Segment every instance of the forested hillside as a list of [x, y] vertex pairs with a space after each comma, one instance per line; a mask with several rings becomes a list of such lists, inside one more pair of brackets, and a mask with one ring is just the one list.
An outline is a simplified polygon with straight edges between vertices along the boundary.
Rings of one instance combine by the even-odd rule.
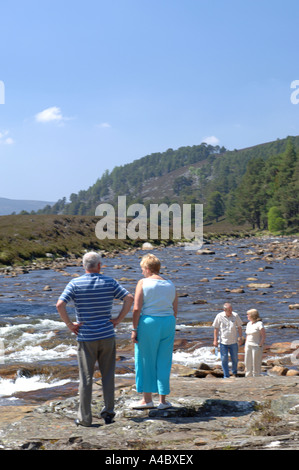
[[96, 206], [103, 202], [117, 203], [117, 196], [126, 195], [128, 204], [139, 202], [147, 205], [153, 202], [204, 204], [204, 217], [205, 223], [223, 216], [237, 224], [249, 222], [253, 228], [269, 228], [273, 231], [287, 230], [292, 231], [298, 229], [299, 211], [298, 190], [299, 170], [298, 165], [299, 135], [240, 150], [228, 151], [223, 147], [204, 144], [190, 147], [183, 147], [176, 150], [169, 149], [165, 152], [152, 154], [125, 165], [116, 167], [110, 172], [106, 171], [91, 187], [76, 194], [71, 194], [69, 203], [65, 197], [52, 206], [48, 206], [38, 213], [77, 215], [94, 215]]
[[[85, 214], [94, 215], [96, 206], [103, 201], [116, 202], [118, 195], [127, 195], [127, 203], [138, 202], [144, 202], [143, 191], [146, 186], [152, 182], [162, 177], [165, 180], [170, 175], [177, 170], [183, 168], [188, 171], [189, 167], [193, 165], [206, 160], [212, 155], [220, 155], [227, 150], [223, 147], [215, 147], [206, 144], [202, 144], [198, 146], [188, 147], [183, 147], [176, 150], [169, 149], [163, 153], [157, 153], [146, 156], [131, 163], [115, 167], [110, 174], [107, 169], [104, 173], [88, 190], [82, 190], [77, 194], [70, 194], [70, 203], [66, 203], [66, 198], [59, 200], [54, 206], [45, 208], [41, 213], [56, 213], [74, 215], [80, 215]], [[161, 196], [162, 188], [160, 188], [159, 200], [164, 199]]]
[[236, 189], [231, 191], [226, 201], [226, 214], [231, 221], [242, 223], [246, 221], [251, 223], [253, 228], [267, 228], [272, 232], [276, 232], [284, 230], [298, 230], [299, 222], [299, 151], [295, 147], [294, 139], [288, 139], [286, 149], [283, 154], [273, 155], [266, 160], [259, 156], [249, 161], [245, 173]]

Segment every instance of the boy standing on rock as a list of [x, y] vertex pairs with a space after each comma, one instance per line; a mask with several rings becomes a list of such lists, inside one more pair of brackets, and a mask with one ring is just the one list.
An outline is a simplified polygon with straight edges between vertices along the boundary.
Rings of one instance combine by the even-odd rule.
[[[66, 324], [70, 331], [77, 335], [78, 345], [78, 356], [80, 383], [79, 389], [80, 401], [78, 419], [74, 422], [78, 425], [90, 426], [92, 421], [91, 406], [92, 386], [94, 367], [97, 360], [102, 378], [103, 395], [105, 405], [101, 413], [107, 425], [112, 422], [114, 415], [114, 385], [115, 363], [115, 334], [114, 329], [124, 318], [130, 310], [133, 302], [133, 296], [114, 279], [100, 274], [101, 264], [101, 256], [93, 251], [84, 255], [83, 259], [84, 275], [70, 281], [61, 295], [56, 306], [61, 318]], [[70, 300], [74, 301], [77, 319], [77, 324], [70, 321], [66, 309], [66, 305]], [[116, 319], [111, 319], [111, 312], [114, 299], [124, 300], [121, 310]]]
[[233, 311], [230, 303], [225, 303], [223, 307], [225, 310], [217, 314], [212, 326], [214, 327], [214, 346], [218, 348], [218, 339], [219, 337], [220, 349], [220, 354], [224, 376], [224, 378], [229, 378], [229, 364], [228, 355], [230, 354], [232, 365], [232, 372], [233, 376], [237, 377], [238, 351], [238, 342], [241, 343], [242, 337], [242, 322], [238, 314]]

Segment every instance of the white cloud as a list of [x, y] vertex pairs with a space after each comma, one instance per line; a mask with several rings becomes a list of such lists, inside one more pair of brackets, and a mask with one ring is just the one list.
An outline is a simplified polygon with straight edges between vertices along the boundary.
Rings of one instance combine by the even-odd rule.
[[204, 137], [202, 141], [203, 142], [208, 143], [206, 144], [210, 145], [214, 146], [219, 145], [220, 141], [217, 137], [213, 136], [206, 136], [208, 137]]
[[61, 122], [67, 118], [64, 118], [59, 107], [53, 106], [55, 107], [50, 107], [40, 112], [35, 115], [35, 118], [37, 122], [43, 122], [43, 123], [55, 121], [53, 122]]
[[111, 125], [109, 123], [105, 122], [104, 122], [100, 124], [96, 127], [103, 128], [111, 128]]
[[14, 144], [14, 140], [10, 137], [7, 135], [9, 135], [9, 131], [5, 130], [6, 131], [0, 132], [0, 144], [10, 145]]
[[2, 131], [4, 132], [0, 132], [0, 140], [2, 140], [8, 133], [8, 131]]

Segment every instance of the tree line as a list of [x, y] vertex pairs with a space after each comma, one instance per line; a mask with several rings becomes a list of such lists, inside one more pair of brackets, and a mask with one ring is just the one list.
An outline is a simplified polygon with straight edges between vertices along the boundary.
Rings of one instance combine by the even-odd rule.
[[249, 161], [246, 171], [240, 183], [236, 189], [230, 192], [226, 202], [226, 213], [230, 220], [240, 223], [249, 222], [253, 228], [263, 229], [268, 228], [271, 232], [275, 232], [293, 228], [298, 228], [299, 216], [299, 153], [295, 148], [294, 141], [290, 138], [287, 142], [286, 151], [282, 154], [272, 156], [265, 161], [262, 157], [257, 157]]
[[[173, 178], [173, 192], [166, 197], [162, 198], [160, 202], [173, 203], [202, 203], [204, 207], [204, 223], [224, 217], [238, 225], [250, 223], [253, 228], [268, 229], [273, 232], [282, 231], [290, 231], [298, 229], [299, 209], [299, 166], [299, 136], [275, 141], [240, 150], [228, 151], [223, 147], [208, 145], [204, 143], [198, 146], [182, 147], [177, 150], [169, 149], [165, 152], [152, 154], [126, 165], [115, 167], [111, 172], [107, 171], [89, 188], [70, 195], [68, 203], [65, 197], [52, 206], [48, 206], [39, 213], [75, 215], [94, 215], [95, 208], [102, 202], [116, 203], [118, 195], [126, 195], [128, 204], [136, 202], [145, 203], [142, 199], [143, 184], [152, 178], [170, 178], [173, 171], [180, 168], [184, 169], [183, 175]], [[145, 204], [149, 205], [151, 201], [147, 200]]]

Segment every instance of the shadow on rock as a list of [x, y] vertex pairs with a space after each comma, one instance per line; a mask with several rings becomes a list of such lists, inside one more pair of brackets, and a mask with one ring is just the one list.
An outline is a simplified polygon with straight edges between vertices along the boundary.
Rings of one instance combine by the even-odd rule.
[[148, 411], [147, 416], [142, 413], [142, 416], [135, 416], [131, 415], [130, 418], [134, 421], [139, 422], [150, 418], [161, 419], [182, 419], [187, 418], [190, 423], [190, 418], [194, 418], [195, 421], [202, 420], [212, 420], [214, 417], [237, 416], [247, 415], [253, 412], [256, 408], [256, 401], [236, 401], [216, 399], [207, 399], [199, 404], [195, 404], [184, 406], [174, 406], [165, 410], [153, 409]]

